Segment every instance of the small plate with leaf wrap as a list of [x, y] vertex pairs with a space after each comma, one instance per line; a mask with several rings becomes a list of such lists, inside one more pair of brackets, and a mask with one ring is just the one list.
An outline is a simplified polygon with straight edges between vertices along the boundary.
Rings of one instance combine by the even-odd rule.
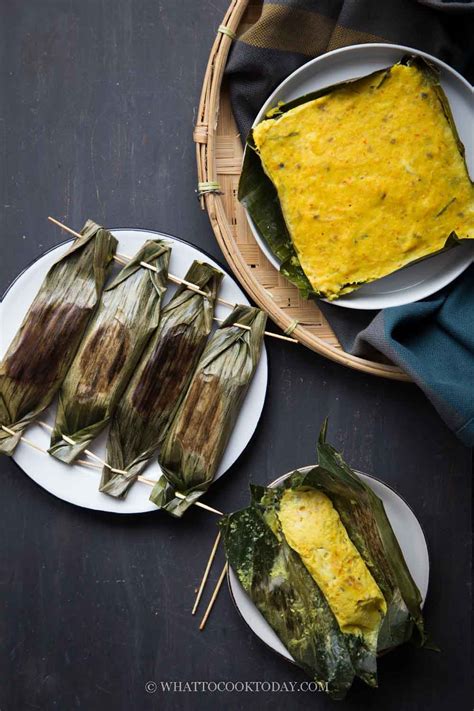
[[333, 448], [326, 443], [324, 428], [318, 445], [319, 465], [302, 468], [281, 477], [267, 487], [252, 486], [250, 507], [225, 517], [221, 523], [229, 568], [229, 586], [232, 598], [243, 619], [262, 641], [279, 654], [299, 666], [333, 698], [343, 698], [356, 676], [372, 687], [377, 685], [377, 656], [410, 640], [420, 647], [427, 642], [421, 610], [428, 590], [429, 558], [424, 534], [412, 510], [394, 490], [370, 476], [352, 471]]
[[346, 308], [375, 309], [403, 305], [426, 297], [450, 283], [471, 263], [474, 253], [474, 188], [468, 171], [474, 172], [474, 147], [472, 127], [473, 93], [469, 83], [449, 66], [425, 53], [397, 45], [371, 44], [341, 48], [310, 61], [284, 80], [262, 107], [248, 136], [239, 187], [239, 198], [246, 210], [250, 227], [265, 256], [305, 297], [321, 297]]

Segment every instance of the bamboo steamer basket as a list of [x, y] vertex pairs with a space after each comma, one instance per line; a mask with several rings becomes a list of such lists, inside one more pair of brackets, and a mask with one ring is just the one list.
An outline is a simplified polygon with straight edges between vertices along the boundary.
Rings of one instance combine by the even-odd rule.
[[242, 142], [232, 115], [229, 97], [223, 79], [225, 66], [234, 35], [240, 35], [260, 17], [261, 3], [256, 0], [232, 0], [218, 31], [210, 55], [204, 79], [194, 135], [196, 149], [199, 185], [210, 191], [200, 195], [201, 207], [208, 212], [212, 228], [226, 260], [240, 283], [250, 296], [284, 332], [289, 332], [302, 344], [322, 355], [345, 366], [367, 373], [396, 380], [409, 380], [408, 376], [396, 366], [357, 357], [344, 352], [332, 330], [314, 300], [303, 300], [296, 289], [271, 264], [260, 249], [248, 225], [244, 209], [237, 199], [238, 186], [243, 154]]

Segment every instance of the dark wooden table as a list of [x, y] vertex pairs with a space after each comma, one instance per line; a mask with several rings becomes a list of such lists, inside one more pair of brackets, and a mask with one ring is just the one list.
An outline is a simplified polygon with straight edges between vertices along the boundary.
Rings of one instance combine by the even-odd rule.
[[[195, 199], [196, 173], [192, 130], [207, 54], [228, 0], [180, 2], [173, 0], [2, 0], [1, 116], [4, 147], [2, 162], [1, 290], [36, 257], [65, 237], [45, 220], [49, 213], [78, 229], [89, 216], [107, 225], [156, 228], [184, 238], [220, 257], [208, 220]], [[1, 711], [94, 709], [121, 710], [228, 708], [232, 709], [334, 707], [321, 693], [146, 693], [147, 681], [304, 681], [304, 675], [263, 646], [241, 620], [224, 588], [204, 633], [198, 631], [198, 620], [189, 615], [195, 589], [216, 532], [214, 516], [195, 509], [180, 522], [159, 513], [124, 518], [79, 509], [54, 498], [32, 482], [12, 461], [0, 459], [2, 486], [0, 528], [1, 634], [0, 705]], [[294, 467], [314, 462], [316, 437], [324, 416], [330, 415], [329, 440], [342, 449], [351, 464], [388, 482], [410, 503], [426, 531], [431, 556], [431, 574], [426, 621], [441, 654], [404, 647], [380, 660], [380, 689], [375, 692], [357, 683], [343, 706], [348, 709], [459, 710], [468, 706], [470, 520], [471, 456], [445, 426], [420, 391], [413, 386], [365, 376], [332, 363], [299, 346], [269, 341], [270, 380], [263, 418], [251, 445], [225, 478], [214, 486], [205, 500], [222, 510], [232, 510], [246, 504], [248, 482], [265, 483]]]

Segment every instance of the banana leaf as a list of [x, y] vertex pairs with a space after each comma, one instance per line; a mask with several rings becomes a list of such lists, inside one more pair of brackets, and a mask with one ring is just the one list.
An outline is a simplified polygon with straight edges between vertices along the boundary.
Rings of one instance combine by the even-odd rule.
[[74, 357], [91, 315], [101, 295], [109, 267], [115, 253], [117, 242], [109, 232], [88, 219], [81, 232], [82, 237], [77, 239], [65, 254], [57, 260], [49, 270], [17, 333], [9, 347], [0, 365], [0, 424], [11, 430], [13, 435], [0, 428], [0, 453], [12, 455], [26, 427], [44, 410], [48, 407], [60, 387]]
[[194, 261], [185, 277], [186, 281], [198, 286], [207, 296], [195, 292], [184, 285], [180, 286], [171, 300], [163, 310], [159, 327], [146, 348], [140, 362], [119, 403], [112, 421], [107, 444], [107, 462], [112, 467], [128, 474], [112, 473], [107, 466], [103, 470], [100, 491], [116, 497], [123, 497], [153, 456], [163, 440], [167, 429], [185, 393], [211, 330], [216, 296], [224, 274], [209, 264]]
[[[135, 368], [145, 346], [159, 325], [161, 301], [166, 288], [170, 246], [163, 240], [151, 240], [146, 242], [104, 291], [101, 302], [94, 317], [90, 323], [59, 394], [58, 408], [49, 453], [67, 463], [71, 463], [108, 424], [123, 391]], [[139, 266], [142, 260], [158, 268], [158, 272]]]
[[[376, 654], [400, 645], [409, 640], [420, 646], [427, 643], [421, 611], [421, 596], [410, 574], [380, 499], [348, 466], [339, 454], [326, 441], [326, 423], [320, 435], [318, 447], [319, 465], [295, 471], [276, 488], [251, 487], [251, 502], [248, 508], [223, 517], [221, 524], [227, 559], [245, 590], [298, 664], [316, 681], [327, 687], [329, 695], [337, 699], [343, 698], [356, 676], [372, 687], [377, 685]], [[322, 592], [299, 556], [288, 544], [281, 528], [277, 514], [283, 492], [287, 489], [318, 489], [330, 498], [352, 542], [357, 549], [383, 594], [387, 605], [387, 611], [376, 638], [371, 642], [355, 634], [343, 633]]]
[[[238, 191], [238, 199], [245, 207], [262, 239], [280, 263], [280, 273], [298, 288], [303, 298], [327, 296], [312, 286], [302, 267], [283, 215], [277, 191], [273, 183], [265, 171], [255, 145], [252, 129], [247, 138], [246, 147]], [[472, 186], [465, 160], [465, 149], [457, 130], [448, 100], [440, 83], [438, 70], [430, 62], [419, 56], [406, 55], [400, 60], [399, 64], [417, 67], [423, 74], [425, 80], [434, 90], [456, 142], [458, 150], [464, 161], [468, 178]], [[344, 86], [355, 84], [362, 79], [356, 79], [335, 84], [284, 103], [280, 103], [267, 113], [264, 120], [276, 119], [298, 106], [326, 95]], [[471, 238], [458, 236], [454, 230], [446, 235], [444, 247], [418, 259], [414, 259], [403, 266], [408, 266], [446, 251]], [[377, 79], [380, 87], [390, 74], [391, 67], [366, 75]], [[361, 286], [372, 279], [362, 281], [345, 283], [340, 291], [341, 295]], [[450, 200], [437, 215], [441, 214], [454, 202], [455, 198]]]
[[[150, 498], [156, 505], [179, 518], [203, 494], [212, 483], [260, 357], [267, 315], [255, 307], [237, 306], [211, 337], [199, 362], [186, 394], [170, 426], [159, 455], [159, 463], [164, 474], [153, 488]], [[234, 325], [236, 323], [249, 326], [251, 330], [246, 330]], [[184, 499], [177, 497], [176, 492], [185, 495]]]

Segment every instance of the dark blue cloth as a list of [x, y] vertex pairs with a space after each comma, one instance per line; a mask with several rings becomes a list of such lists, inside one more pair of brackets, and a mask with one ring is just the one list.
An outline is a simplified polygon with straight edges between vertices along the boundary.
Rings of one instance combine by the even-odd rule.
[[424, 391], [448, 425], [466, 445], [474, 446], [474, 265], [471, 265], [452, 285], [424, 300], [400, 307], [388, 308], [380, 312], [367, 327], [357, 335], [351, 352], [365, 354], [367, 345], [378, 350], [403, 369]]

